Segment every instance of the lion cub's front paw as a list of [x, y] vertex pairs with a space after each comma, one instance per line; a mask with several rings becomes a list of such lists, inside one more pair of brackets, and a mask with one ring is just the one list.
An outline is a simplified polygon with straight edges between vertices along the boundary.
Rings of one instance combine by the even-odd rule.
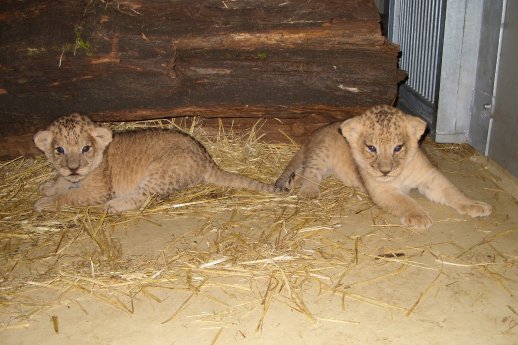
[[39, 189], [40, 193], [46, 196], [50, 196], [55, 195], [57, 194], [56, 185], [55, 181], [49, 181], [42, 183], [39, 187]]
[[484, 202], [480, 201], [472, 201], [472, 202], [462, 205], [458, 208], [458, 212], [461, 214], [466, 214], [474, 218], [477, 217], [485, 217], [490, 215], [492, 211], [492, 206]]
[[144, 201], [137, 198], [125, 197], [120, 197], [122, 198], [117, 198], [109, 200], [105, 205], [108, 206], [108, 212], [112, 214], [120, 213], [126, 211], [136, 210], [140, 208]]
[[279, 178], [275, 183], [275, 187], [277, 190], [281, 190], [284, 192], [290, 192], [296, 185], [298, 181], [298, 176], [294, 173], [289, 176], [284, 176]]
[[290, 190], [290, 187], [285, 179], [279, 179], [275, 182], [274, 186], [276, 190]]
[[299, 198], [306, 199], [315, 199], [319, 197], [320, 193], [319, 187], [314, 185], [311, 185], [303, 184], [298, 193]]
[[407, 227], [413, 227], [419, 229], [428, 229], [432, 224], [432, 220], [426, 213], [422, 212], [417, 212], [402, 216], [400, 220], [403, 225]]
[[126, 200], [119, 198], [110, 200], [105, 204], [108, 208], [108, 212], [112, 214], [120, 213], [128, 209], [127, 202]]
[[274, 193], [285, 194], [291, 193], [290, 192], [291, 190], [287, 188], [283, 187], [279, 187], [276, 185], [274, 185]]
[[34, 204], [34, 210], [40, 212], [44, 210], [56, 210], [56, 203], [55, 198], [48, 196], [38, 199]]

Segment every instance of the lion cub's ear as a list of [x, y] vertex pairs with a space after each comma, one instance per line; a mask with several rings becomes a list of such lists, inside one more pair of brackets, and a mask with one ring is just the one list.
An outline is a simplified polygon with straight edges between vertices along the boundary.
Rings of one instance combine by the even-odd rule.
[[427, 125], [427, 123], [423, 120], [418, 117], [410, 115], [406, 115], [407, 128], [407, 132], [410, 137], [418, 141], [424, 133], [426, 129]]
[[356, 139], [360, 134], [362, 129], [362, 125], [359, 117], [355, 117], [346, 120], [341, 124], [340, 128], [341, 134], [350, 142]]
[[111, 130], [103, 127], [94, 127], [91, 131], [90, 133], [102, 146], [104, 148], [110, 144], [113, 138], [113, 135]]
[[44, 130], [40, 131], [35, 134], [33, 139], [35, 144], [41, 151], [45, 152], [50, 149], [51, 144], [53, 137], [52, 132], [47, 130]]

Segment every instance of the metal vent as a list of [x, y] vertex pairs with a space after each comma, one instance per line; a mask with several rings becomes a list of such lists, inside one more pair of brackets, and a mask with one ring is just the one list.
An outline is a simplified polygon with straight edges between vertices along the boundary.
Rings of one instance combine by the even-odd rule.
[[391, 0], [389, 25], [388, 32], [390, 40], [400, 45], [401, 53], [400, 67], [408, 72], [408, 78], [407, 85], [415, 92], [431, 104], [435, 104], [438, 83], [440, 64], [440, 57], [442, 41], [445, 7], [446, 0], [429, 0], [425, 1], [411, 0]]

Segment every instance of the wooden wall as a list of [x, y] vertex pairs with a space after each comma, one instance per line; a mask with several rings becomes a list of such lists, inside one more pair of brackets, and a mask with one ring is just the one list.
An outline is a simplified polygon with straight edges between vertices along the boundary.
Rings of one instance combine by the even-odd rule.
[[397, 67], [398, 47], [388, 43], [381, 34], [379, 19], [374, 0], [227, 0], [180, 0], [174, 1], [152, 0], [128, 1], [30, 0], [26, 1], [4, 0], [0, 8], [0, 43], [0, 121], [0, 160], [37, 152], [32, 142], [32, 135], [60, 116], [73, 112], [80, 112], [100, 121], [122, 121], [189, 116], [201, 116], [209, 126], [215, 125], [218, 117], [234, 121], [236, 127], [248, 127], [260, 118], [268, 119], [263, 129], [267, 132], [266, 140], [283, 140], [279, 129], [301, 142], [309, 133], [322, 124], [356, 115], [367, 107], [378, 104], [391, 104], [397, 96], [397, 84], [404, 75]]

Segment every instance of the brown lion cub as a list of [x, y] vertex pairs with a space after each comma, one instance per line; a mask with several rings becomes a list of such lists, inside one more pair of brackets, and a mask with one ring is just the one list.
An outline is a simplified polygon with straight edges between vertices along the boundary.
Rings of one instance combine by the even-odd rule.
[[87, 117], [76, 113], [59, 118], [45, 130], [39, 131], [34, 137], [34, 142], [56, 169], [58, 177], [55, 181], [43, 183], [39, 190], [45, 195], [34, 203], [34, 208], [39, 211], [56, 209], [64, 205], [79, 206], [107, 204], [110, 213], [139, 209], [150, 195], [166, 196], [175, 191], [202, 183], [211, 183], [216, 185], [272, 192], [277, 191], [274, 186], [259, 182], [250, 178], [221, 170], [212, 159], [202, 144], [187, 134], [173, 130], [152, 129], [113, 134], [111, 130], [97, 126]]
[[368, 192], [374, 203], [386, 211], [400, 217], [401, 223], [406, 226], [420, 228], [429, 228], [433, 222], [428, 214], [411, 198], [407, 194], [410, 190], [416, 188], [430, 200], [454, 208], [457, 212], [474, 217], [488, 216], [492, 210], [491, 206], [483, 202], [470, 199], [460, 191], [438, 170], [431, 164], [419, 147], [419, 141], [426, 128], [426, 123], [421, 119], [406, 114], [391, 106], [377, 106], [368, 110], [360, 116], [349, 119], [341, 123], [335, 123], [320, 129], [305, 143], [295, 155], [275, 184], [277, 188], [292, 188], [294, 184], [301, 184], [299, 196], [307, 198], [315, 198], [319, 196], [319, 185], [324, 176], [333, 175], [346, 184]]

